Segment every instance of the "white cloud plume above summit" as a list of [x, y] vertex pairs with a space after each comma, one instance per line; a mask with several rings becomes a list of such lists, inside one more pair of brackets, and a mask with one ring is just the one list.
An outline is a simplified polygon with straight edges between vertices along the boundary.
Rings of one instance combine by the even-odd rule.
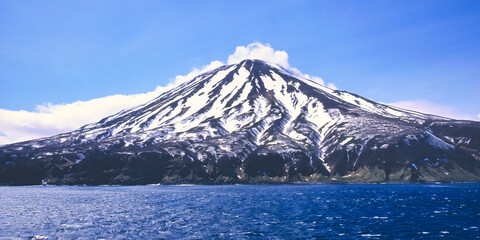
[[268, 44], [264, 44], [256, 42], [257, 43], [252, 43], [246, 46], [237, 46], [235, 52], [229, 56], [227, 64], [233, 64], [238, 63], [245, 59], [258, 59], [277, 64], [285, 68], [290, 68], [288, 61], [288, 55], [285, 51], [275, 50]]

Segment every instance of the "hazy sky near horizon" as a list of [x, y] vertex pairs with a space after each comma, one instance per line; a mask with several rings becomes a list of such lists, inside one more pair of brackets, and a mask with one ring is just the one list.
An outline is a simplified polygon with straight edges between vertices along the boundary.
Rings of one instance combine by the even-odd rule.
[[[260, 42], [287, 53], [289, 64], [303, 72], [335, 84], [340, 90], [346, 90], [377, 101], [426, 110], [438, 108], [438, 113], [460, 118], [480, 120], [480, 1], [412, 1], [301, 1], [143, 1], [42, 1], [0, 0], [0, 109], [13, 114], [41, 112], [46, 107], [96, 99], [118, 94], [128, 95], [152, 92], [157, 86], [165, 86], [179, 75], [186, 75], [194, 68], [200, 68], [216, 60], [225, 62], [238, 46], [246, 46], [253, 42]], [[0, 127], [0, 136], [8, 135]], [[47, 135], [53, 133], [45, 129]], [[36, 127], [26, 124], [30, 128]]]

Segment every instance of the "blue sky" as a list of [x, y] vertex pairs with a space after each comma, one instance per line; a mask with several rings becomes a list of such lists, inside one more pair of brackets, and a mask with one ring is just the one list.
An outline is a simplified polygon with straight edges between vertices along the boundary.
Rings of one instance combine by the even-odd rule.
[[[0, 0], [0, 110], [32, 113], [41, 111], [43, 106], [52, 106], [90, 100], [118, 94], [128, 95], [151, 92], [158, 86], [165, 86], [180, 73], [184, 75], [215, 60], [225, 61], [237, 46], [244, 46], [257, 41], [288, 53], [290, 65], [308, 74], [320, 77], [342, 89], [385, 103], [403, 102], [428, 108], [443, 108], [454, 115], [475, 120], [480, 112], [480, 1], [420, 1], [416, 0], [388, 1], [182, 1], [44, 1]], [[0, 128], [0, 137], [6, 131]]]

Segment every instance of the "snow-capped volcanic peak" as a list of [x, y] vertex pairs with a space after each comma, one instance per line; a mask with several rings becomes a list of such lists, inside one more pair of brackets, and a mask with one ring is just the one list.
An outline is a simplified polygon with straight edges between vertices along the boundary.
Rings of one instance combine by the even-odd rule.
[[[313, 81], [293, 74], [277, 65], [259, 60], [245, 60], [237, 64], [223, 66], [198, 76], [161, 95], [150, 102], [130, 110], [122, 112], [104, 119], [98, 123], [85, 126], [82, 130], [93, 130], [92, 137], [100, 135], [104, 137], [143, 133], [142, 138], [148, 139], [151, 133], [162, 132], [162, 140], [167, 140], [172, 137], [186, 139], [192, 137], [187, 133], [193, 129], [196, 135], [201, 134], [212, 136], [224, 135], [260, 124], [262, 130], [256, 134], [260, 140], [264, 131], [275, 125], [277, 130], [283, 134], [293, 139], [300, 140], [308, 137], [296, 130], [295, 125], [300, 119], [311, 124], [313, 130], [333, 123], [342, 119], [346, 109], [357, 111], [361, 110], [387, 117], [403, 117], [421, 120], [424, 116], [385, 106], [343, 91], [332, 90]], [[259, 140], [257, 144], [264, 143]]]

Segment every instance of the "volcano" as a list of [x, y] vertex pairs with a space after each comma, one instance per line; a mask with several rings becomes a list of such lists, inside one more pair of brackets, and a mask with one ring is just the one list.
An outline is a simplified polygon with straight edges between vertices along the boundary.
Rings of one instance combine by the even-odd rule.
[[321, 182], [452, 182], [480, 180], [480, 122], [455, 120], [403, 109], [379, 103], [345, 91], [334, 90], [292, 72], [275, 64], [248, 58], [237, 64], [225, 65], [200, 75], [163, 93], [147, 103], [118, 113], [74, 131], [50, 137], [0, 146], [0, 185], [56, 184], [175, 184], [184, 183], [207, 184]]

